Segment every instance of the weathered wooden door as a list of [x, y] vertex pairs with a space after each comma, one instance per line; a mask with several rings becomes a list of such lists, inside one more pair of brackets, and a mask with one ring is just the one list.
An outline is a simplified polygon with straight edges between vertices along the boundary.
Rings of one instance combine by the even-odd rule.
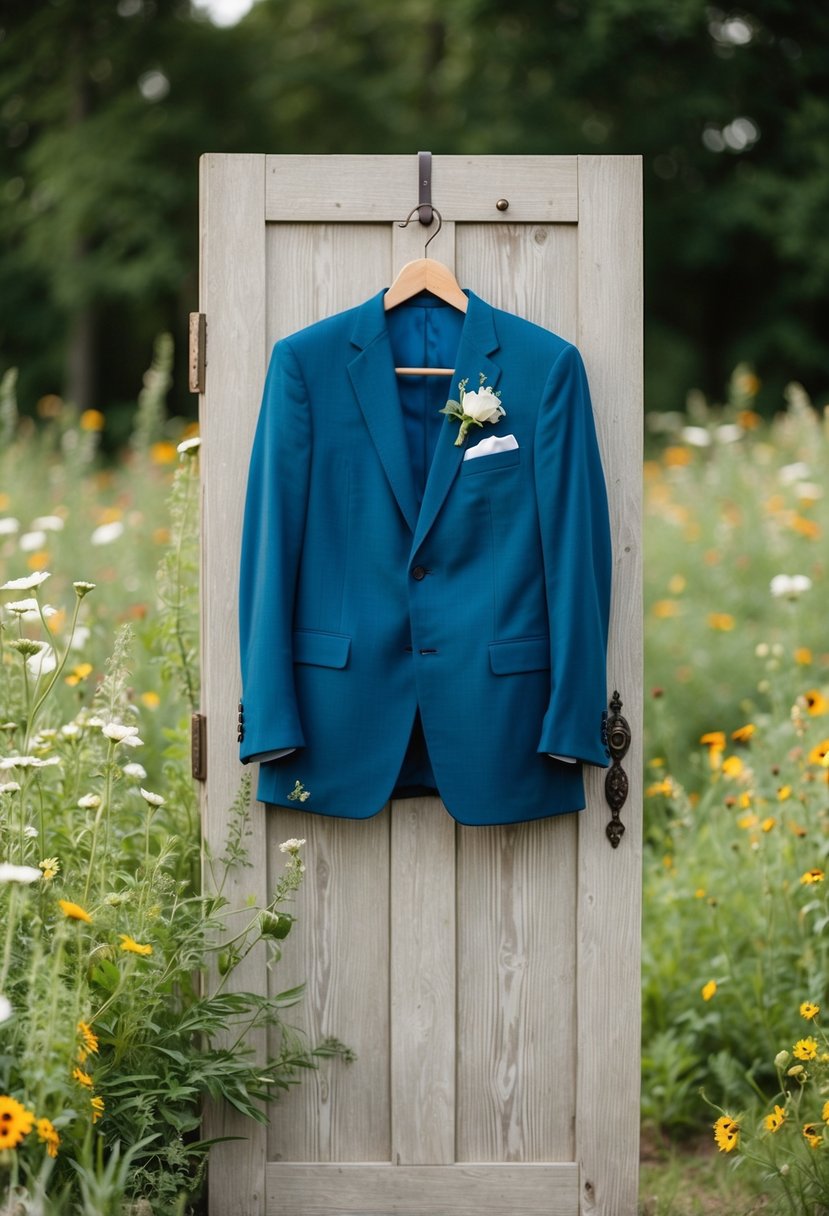
[[[252, 868], [241, 874], [233, 894], [240, 905], [253, 893], [265, 901], [283, 862], [277, 845], [287, 837], [305, 837], [308, 872], [296, 909], [299, 919], [274, 979], [280, 988], [307, 979], [307, 1000], [297, 1017], [314, 1041], [333, 1033], [357, 1051], [357, 1063], [326, 1066], [273, 1106], [268, 1130], [252, 1126], [230, 1111], [211, 1112], [207, 1134], [247, 1137], [215, 1149], [210, 1172], [212, 1216], [331, 1216], [335, 1213], [396, 1213], [408, 1216], [634, 1216], [638, 1154], [641, 697], [640, 502], [642, 371], [641, 157], [442, 157], [433, 163], [433, 199], [445, 222], [428, 253], [453, 267], [460, 282], [488, 301], [558, 332], [581, 349], [589, 378], [611, 502], [615, 566], [608, 688], [619, 689], [634, 740], [624, 762], [631, 793], [621, 815], [627, 830], [618, 848], [609, 846], [603, 771], [588, 769], [589, 806], [583, 813], [503, 829], [457, 827], [437, 799], [399, 800], [368, 821], [342, 821], [255, 805]], [[208, 155], [201, 161], [201, 310], [206, 316], [206, 366], [202, 397], [203, 509], [203, 692], [208, 764], [203, 803], [204, 836], [215, 850], [225, 838], [227, 808], [238, 788], [236, 592], [241, 521], [248, 460], [269, 352], [277, 337], [357, 303], [389, 284], [402, 263], [423, 254], [424, 228], [396, 226], [417, 201], [417, 157]], [[261, 953], [247, 959], [241, 986], [261, 990], [268, 980]]]

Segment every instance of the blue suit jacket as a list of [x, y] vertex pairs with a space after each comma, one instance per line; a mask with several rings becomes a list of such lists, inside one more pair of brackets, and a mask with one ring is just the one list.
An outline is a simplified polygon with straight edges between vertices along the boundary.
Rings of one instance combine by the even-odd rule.
[[[283, 806], [298, 779], [311, 792], [304, 810], [353, 818], [371, 817], [393, 796], [437, 791], [453, 817], [465, 824], [497, 824], [529, 820], [584, 808], [582, 765], [552, 759], [549, 752], [606, 767], [606, 649], [611, 573], [607, 501], [586, 377], [579, 351], [563, 338], [488, 304], [471, 292], [465, 315], [426, 293], [385, 313], [383, 293], [278, 342], [272, 352], [251, 460], [244, 521], [239, 602], [243, 698], [240, 707], [240, 757], [244, 763], [280, 748], [293, 753], [261, 764], [258, 797]], [[500, 393], [506, 416], [471, 432], [457, 447], [458, 424], [439, 413], [463, 377], [476, 390], [482, 373]], [[519, 447], [464, 461], [465, 450], [490, 435], [513, 435]], [[454, 378], [395, 376], [395, 365], [455, 366]]]

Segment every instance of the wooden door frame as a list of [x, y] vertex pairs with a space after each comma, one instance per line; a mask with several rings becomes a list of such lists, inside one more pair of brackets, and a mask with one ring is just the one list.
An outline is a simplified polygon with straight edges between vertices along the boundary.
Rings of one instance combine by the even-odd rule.
[[[587, 367], [607, 473], [613, 527], [614, 583], [608, 685], [621, 693], [634, 738], [624, 763], [631, 789], [622, 816], [627, 829], [619, 849], [611, 849], [604, 838], [605, 819], [582, 815], [579, 827], [577, 1006], [581, 1040], [578, 1053], [575, 1140], [582, 1216], [634, 1216], [638, 1151], [639, 1053], [629, 1048], [631, 1018], [638, 1024], [640, 996], [638, 943], [640, 926], [642, 722], [641, 481], [642, 441], [642, 161], [640, 156], [434, 157], [435, 201], [448, 225], [454, 220], [520, 223], [540, 205], [553, 222], [578, 222], [578, 345]], [[416, 180], [416, 156], [316, 157], [206, 154], [200, 160], [200, 311], [207, 319], [205, 382], [200, 399], [202, 442], [202, 705], [205, 715], [209, 781], [202, 785], [202, 821], [206, 846], [216, 854], [225, 840], [227, 810], [237, 792], [240, 772], [235, 755], [237, 701], [228, 694], [227, 666], [236, 656], [235, 594], [238, 557], [233, 545], [208, 546], [207, 537], [232, 535], [238, 520], [229, 520], [213, 493], [225, 470], [240, 468], [238, 450], [211, 441], [217, 411], [260, 400], [266, 360], [266, 223], [273, 222], [390, 221], [408, 214]], [[211, 1212], [263, 1216], [266, 1210], [266, 1131], [230, 1110], [208, 1110], [204, 1134], [245, 1137], [213, 1149], [211, 1157]], [[265, 817], [253, 814], [249, 842], [255, 867], [237, 874], [227, 895], [239, 907], [251, 896], [267, 902]], [[451, 161], [464, 163], [470, 183], [487, 182], [486, 200], [479, 189], [440, 193], [441, 168]], [[240, 988], [262, 992], [265, 979], [264, 950], [256, 949], [234, 977]], [[556, 188], [528, 201], [521, 167], [549, 167]], [[330, 189], [325, 200], [302, 197], [302, 177], [312, 162], [323, 166]], [[587, 769], [589, 799], [603, 804], [603, 771]], [[258, 1060], [265, 1062], [264, 1031], [250, 1036]], [[490, 205], [501, 195], [511, 201], [506, 216]], [[409, 239], [397, 242], [401, 261], [412, 255]], [[218, 316], [220, 291], [222, 324], [211, 325], [211, 315]]]

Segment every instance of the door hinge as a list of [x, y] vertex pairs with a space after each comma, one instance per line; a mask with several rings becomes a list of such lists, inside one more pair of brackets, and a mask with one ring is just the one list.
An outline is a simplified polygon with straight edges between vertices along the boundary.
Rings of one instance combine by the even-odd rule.
[[189, 315], [189, 391], [196, 393], [205, 393], [206, 340], [206, 314], [192, 311]]
[[207, 773], [206, 738], [206, 716], [200, 713], [194, 713], [191, 718], [191, 772], [194, 780], [205, 781]]

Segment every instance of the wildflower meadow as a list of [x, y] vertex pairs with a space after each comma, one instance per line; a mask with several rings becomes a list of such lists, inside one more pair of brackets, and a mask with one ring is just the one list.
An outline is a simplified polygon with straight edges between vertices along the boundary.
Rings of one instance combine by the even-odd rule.
[[793, 382], [775, 420], [764, 423], [751, 408], [757, 381], [748, 368], [736, 369], [727, 404], [715, 408], [692, 396], [688, 414], [650, 416], [650, 456], [645, 467], [648, 721], [645, 826], [648, 847], [644, 890], [643, 1035], [643, 1118], [647, 1126], [678, 1138], [706, 1128], [723, 1159], [754, 1179], [771, 1211], [813, 1213], [829, 1202], [829, 1048], [822, 1021], [829, 1004], [829, 909], [826, 892], [829, 810], [829, 647], [825, 611], [829, 517], [825, 494], [829, 464], [829, 417]]
[[[202, 858], [196, 793], [189, 774], [189, 715], [198, 705], [198, 438], [194, 426], [164, 416], [171, 350], [162, 339], [142, 390], [129, 447], [114, 460], [101, 456], [106, 417], [46, 397], [31, 421], [17, 416], [12, 372], [0, 389], [0, 731], [0, 1209], [22, 1213], [197, 1213], [210, 1149], [198, 1132], [203, 1101], [220, 1098], [260, 1120], [264, 1100], [328, 1056], [349, 1057], [340, 1043], [307, 1044], [292, 1030], [286, 1009], [303, 998], [301, 990], [278, 991], [280, 944], [293, 925], [290, 898], [303, 879], [303, 841], [286, 841], [284, 872], [268, 904], [228, 923], [222, 877], [245, 862], [249, 787], [241, 780], [223, 856]], [[691, 395], [686, 412], [650, 415], [645, 469], [647, 682], [643, 1008], [643, 1122], [647, 1134], [678, 1144], [699, 1136], [724, 1177], [738, 1164], [741, 1185], [763, 1196], [763, 1211], [812, 1214], [829, 1206], [829, 865], [829, 643], [825, 622], [829, 430], [825, 413], [794, 383], [774, 420], [762, 420], [753, 408], [758, 382], [748, 368], [737, 368], [722, 406]], [[226, 992], [227, 978], [249, 949], [264, 938], [275, 977], [270, 998]], [[262, 1070], [247, 1053], [246, 1032], [265, 1023], [276, 1027], [280, 1053]], [[714, 1210], [659, 1206], [648, 1213]]]
[[[13, 374], [6, 375], [0, 402], [0, 732], [0, 1212], [44, 1216], [198, 1212], [209, 1148], [199, 1132], [203, 1102], [222, 1099], [260, 1122], [265, 1101], [327, 1056], [349, 1054], [334, 1040], [310, 1046], [282, 1018], [303, 996], [299, 988], [266, 996], [225, 991], [232, 970], [263, 939], [274, 968], [293, 922], [289, 903], [303, 877], [302, 840], [284, 842], [285, 868], [266, 907], [251, 906], [230, 921], [222, 890], [231, 869], [245, 866], [249, 783], [241, 780], [222, 857], [202, 856], [196, 791], [189, 775], [189, 716], [198, 704], [198, 438], [193, 428], [163, 417], [171, 349], [163, 339], [145, 381], [129, 450], [113, 469], [98, 454], [105, 418], [94, 410], [78, 414], [55, 397], [39, 402], [37, 422], [17, 418]], [[279, 1051], [263, 1067], [246, 1048], [249, 1030], [271, 1026]]]

